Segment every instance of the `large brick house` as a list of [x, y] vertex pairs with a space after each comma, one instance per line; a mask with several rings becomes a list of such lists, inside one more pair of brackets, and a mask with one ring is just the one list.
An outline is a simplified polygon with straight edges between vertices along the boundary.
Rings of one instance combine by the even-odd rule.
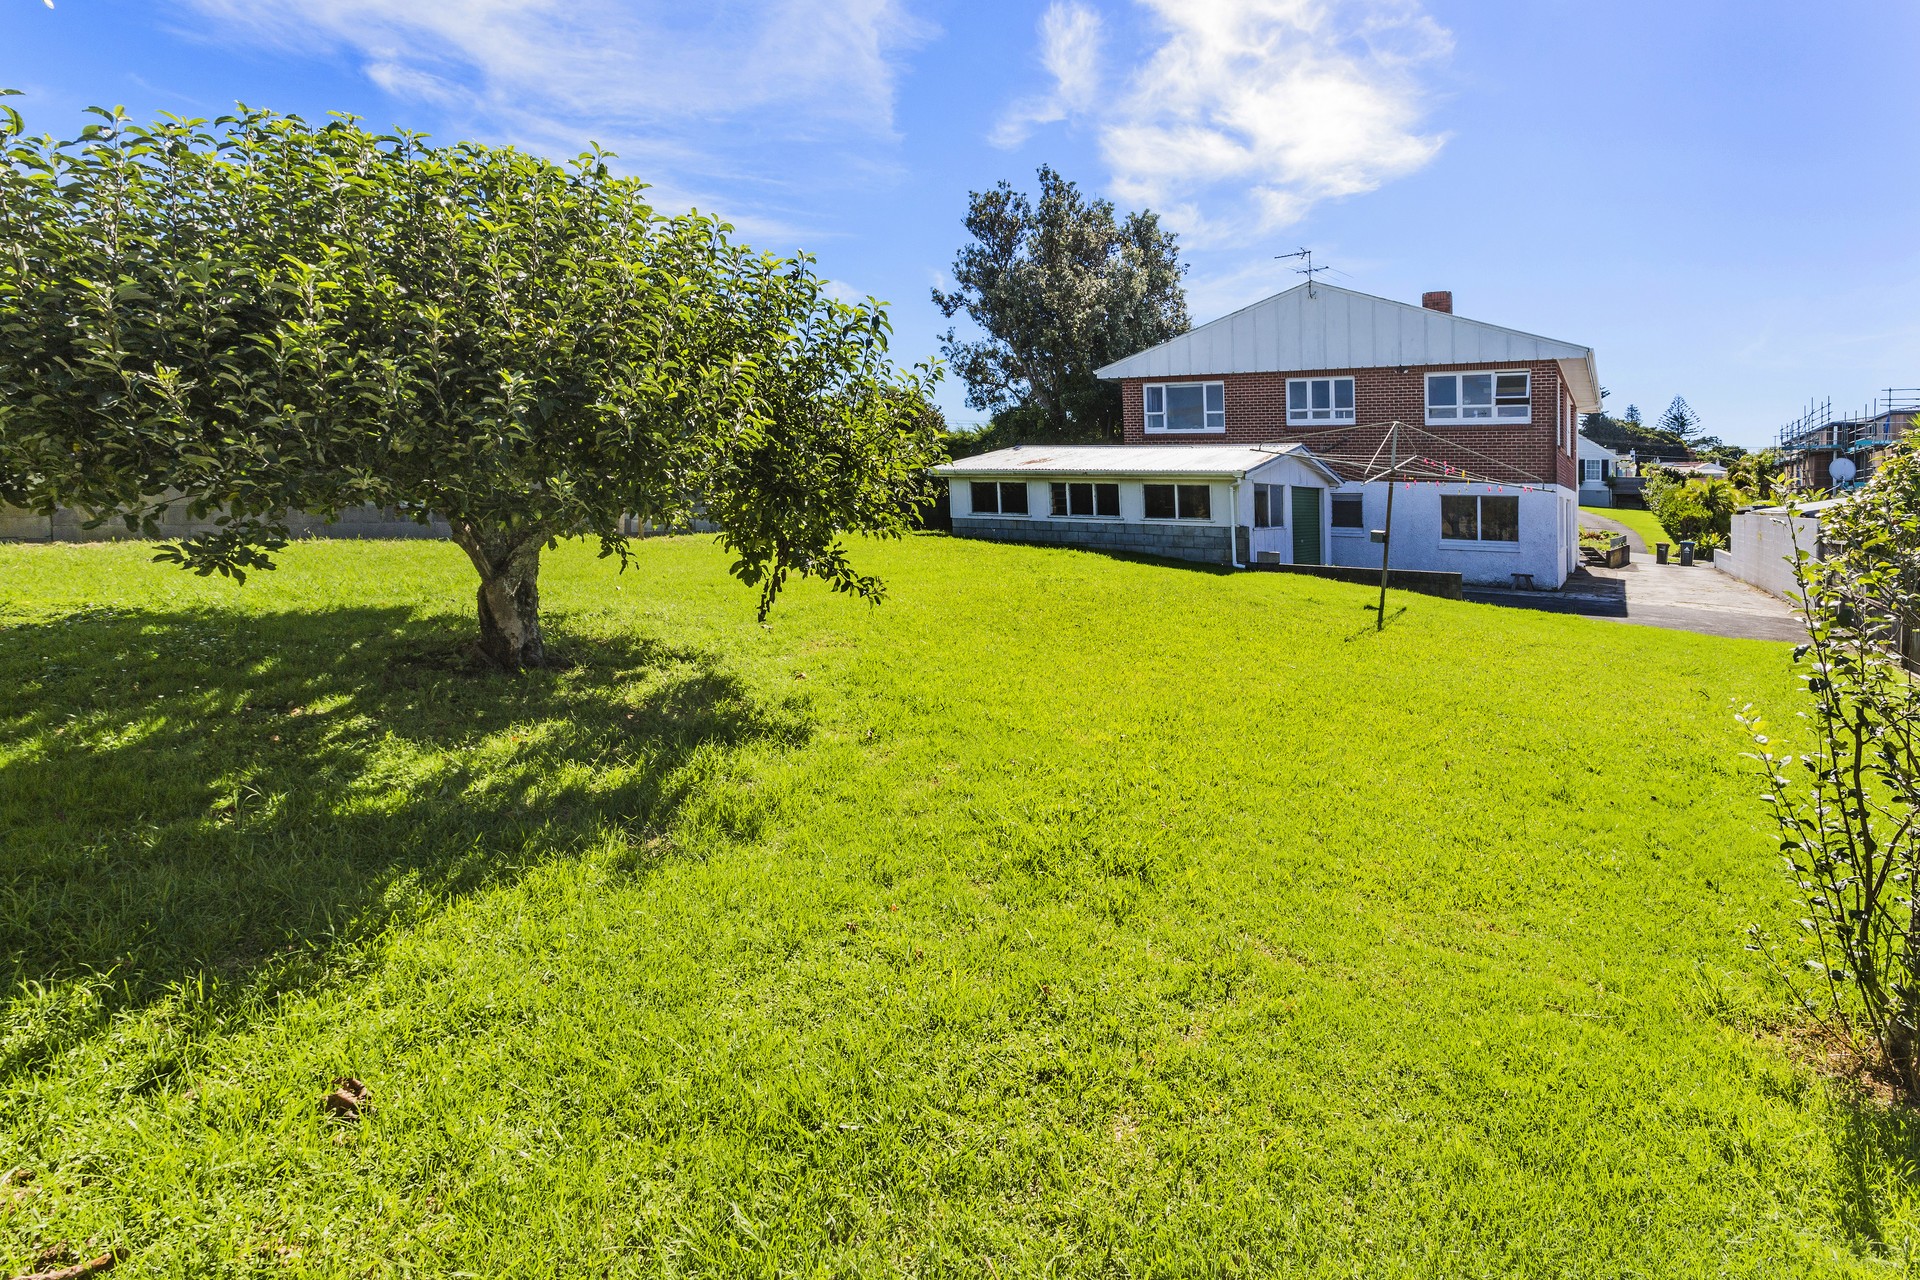
[[[1517, 574], [1537, 586], [1556, 587], [1577, 564], [1578, 416], [1600, 408], [1592, 349], [1456, 316], [1448, 293], [1428, 293], [1418, 307], [1320, 283], [1300, 285], [1103, 368], [1098, 375], [1120, 383], [1124, 413], [1124, 448], [1136, 459], [1144, 447], [1287, 447], [1296, 460], [1305, 452], [1338, 479], [1279, 495], [1250, 492], [1247, 478], [1232, 479], [1206, 506], [1208, 521], [1235, 529], [1221, 544], [1232, 562], [1306, 562], [1377, 568], [1381, 552], [1368, 534], [1385, 523], [1387, 486], [1395, 489], [1393, 568], [1458, 572], [1469, 583], [1510, 583]], [[969, 485], [954, 484], [955, 532], [1047, 542], [1090, 542], [1088, 521], [1120, 519], [1054, 507], [1049, 489], [1020, 517], [973, 510]], [[966, 459], [967, 480], [998, 467], [1037, 480], [1044, 453], [1030, 448]], [[1181, 513], [1140, 520], [1173, 532]], [[1072, 480], [1063, 473], [1046, 482], [1061, 488]], [[1379, 475], [1398, 458], [1391, 482]]]

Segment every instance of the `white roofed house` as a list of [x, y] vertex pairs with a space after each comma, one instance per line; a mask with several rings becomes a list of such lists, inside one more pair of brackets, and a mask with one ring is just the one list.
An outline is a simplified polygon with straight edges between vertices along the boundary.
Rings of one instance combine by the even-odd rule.
[[[1299, 285], [1099, 370], [1122, 387], [1125, 447], [1180, 453], [1194, 448], [1303, 446], [1318, 463], [1343, 478], [1331, 494], [1326, 563], [1377, 569], [1382, 551], [1368, 531], [1384, 527], [1387, 485], [1396, 484], [1392, 568], [1460, 573], [1466, 583], [1557, 587], [1577, 565], [1578, 416], [1600, 409], [1599, 384], [1591, 348], [1453, 315], [1451, 293], [1428, 293], [1417, 306], [1319, 283]], [[1391, 483], [1381, 472], [1398, 458]]]
[[1578, 495], [1580, 505], [1592, 507], [1606, 507], [1615, 505], [1613, 481], [1635, 475], [1634, 464], [1629, 458], [1582, 434], [1578, 441], [1579, 484]]

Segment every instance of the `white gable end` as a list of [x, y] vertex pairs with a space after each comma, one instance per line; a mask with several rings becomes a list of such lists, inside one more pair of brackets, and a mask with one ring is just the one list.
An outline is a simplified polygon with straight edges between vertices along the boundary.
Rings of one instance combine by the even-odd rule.
[[1096, 371], [1104, 379], [1179, 377], [1232, 374], [1481, 363], [1559, 362], [1581, 412], [1599, 411], [1598, 383], [1592, 349], [1325, 284], [1302, 284]]

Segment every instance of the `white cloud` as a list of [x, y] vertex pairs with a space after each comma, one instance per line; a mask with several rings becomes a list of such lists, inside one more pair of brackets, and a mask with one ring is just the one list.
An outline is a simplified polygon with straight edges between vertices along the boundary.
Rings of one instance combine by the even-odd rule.
[[[1224, 242], [1296, 223], [1319, 200], [1362, 193], [1423, 166], [1437, 153], [1444, 139], [1422, 131], [1426, 101], [1418, 70], [1451, 51], [1451, 37], [1413, 0], [1138, 0], [1154, 31], [1147, 53], [1106, 95], [1054, 70], [1057, 92], [1040, 101], [1056, 113], [1016, 110], [1000, 125], [1004, 138], [1019, 140], [1015, 126], [1083, 116], [1094, 124], [1116, 197], [1152, 206], [1196, 245]], [[1085, 12], [1083, 21], [1097, 29], [1098, 16]]]
[[[346, 50], [361, 58], [365, 74], [388, 93], [461, 114], [460, 124], [490, 137], [569, 154], [595, 140], [619, 152], [628, 168], [662, 184], [662, 193], [690, 194], [708, 183], [737, 187], [745, 173], [759, 176], [759, 194], [729, 198], [750, 208], [780, 205], [781, 172], [799, 176], [803, 151], [818, 166], [822, 148], [852, 153], [892, 139], [898, 56], [931, 33], [903, 9], [904, 0], [670, 0], [177, 0], [209, 20], [207, 34], [223, 39], [231, 33], [296, 49]], [[826, 163], [856, 166], [864, 161], [847, 154]]]
[[1076, 0], [1056, 0], [1043, 15], [1039, 26], [1042, 63], [1054, 80], [1054, 89], [1048, 94], [1027, 98], [1012, 105], [997, 124], [990, 138], [994, 145], [1009, 148], [1022, 144], [1035, 126], [1062, 121], [1071, 113], [1083, 112], [1093, 106], [1100, 86], [1100, 63], [1103, 28], [1099, 14]]

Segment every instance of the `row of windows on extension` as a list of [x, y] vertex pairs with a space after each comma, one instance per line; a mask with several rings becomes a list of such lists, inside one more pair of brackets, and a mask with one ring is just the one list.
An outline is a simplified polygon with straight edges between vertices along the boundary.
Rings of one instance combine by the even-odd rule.
[[[1120, 517], [1118, 483], [1067, 482], [1050, 484], [1051, 515], [1058, 517]], [[1211, 519], [1209, 485], [1148, 484], [1142, 485], [1145, 519]], [[1030, 515], [1026, 482], [973, 482], [970, 487], [973, 514]]]
[[[1431, 425], [1484, 419], [1524, 425], [1531, 422], [1531, 392], [1529, 372], [1431, 374], [1426, 377], [1425, 420]], [[1148, 433], [1221, 432], [1225, 429], [1224, 382], [1152, 383], [1144, 387], [1144, 425]], [[1353, 377], [1288, 378], [1286, 391], [1288, 424], [1353, 423], [1356, 415]]]
[[[1519, 501], [1516, 496], [1441, 495], [1441, 538], [1448, 541], [1519, 542]], [[1056, 482], [1049, 485], [1052, 517], [1120, 517], [1119, 484], [1096, 482]], [[1210, 486], [1204, 485], [1148, 484], [1142, 484], [1144, 518], [1152, 520], [1210, 519]], [[970, 485], [973, 514], [1028, 515], [1030, 507], [1026, 482], [974, 482]], [[1284, 526], [1284, 485], [1255, 484], [1253, 522], [1257, 528]], [[1332, 495], [1329, 524], [1335, 529], [1365, 529], [1363, 498], [1358, 494]]]

